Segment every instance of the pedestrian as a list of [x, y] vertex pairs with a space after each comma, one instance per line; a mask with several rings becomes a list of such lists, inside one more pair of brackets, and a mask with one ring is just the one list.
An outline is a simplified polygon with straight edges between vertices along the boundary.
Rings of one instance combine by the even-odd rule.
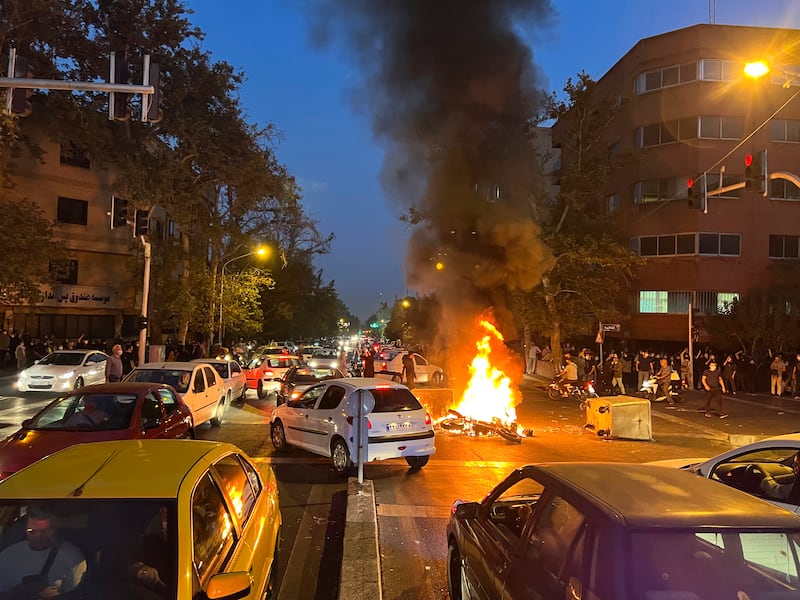
[[618, 386], [618, 393], [623, 395], [626, 393], [623, 378], [622, 364], [616, 353], [611, 355], [610, 369], [612, 378], [611, 379], [611, 388], [613, 392], [614, 386]]
[[9, 357], [9, 353], [10, 337], [6, 330], [0, 330], [0, 368], [8, 361]]
[[734, 395], [736, 394], [735, 376], [736, 376], [736, 364], [733, 359], [733, 358], [729, 353], [725, 359], [722, 368], [722, 377], [729, 394]]
[[[727, 414], [722, 411], [722, 400], [721, 393], [726, 393], [724, 383], [716, 361], [712, 361], [702, 375], [701, 382], [707, 393], [705, 408], [705, 417], [712, 417], [712, 412], [716, 412], [720, 419], [727, 418]], [[714, 407], [715, 403], [717, 407], [715, 411]]]
[[780, 354], [776, 354], [770, 366], [770, 394], [777, 396], [783, 396], [784, 376], [786, 369], [786, 363], [782, 360], [782, 356]]
[[691, 382], [689, 380], [690, 362], [690, 354], [687, 347], [680, 353], [680, 373], [682, 385], [683, 388], [688, 388], [691, 386]]
[[791, 375], [792, 394], [794, 399], [800, 399], [800, 353], [798, 353], [794, 364], [792, 368]]
[[526, 371], [527, 374], [531, 375], [535, 374], [538, 360], [541, 352], [541, 348], [532, 340], [529, 346], [527, 354]]
[[635, 357], [635, 367], [638, 377], [637, 386], [637, 390], [641, 390], [645, 381], [650, 378], [650, 362], [647, 351], [642, 351]]
[[412, 388], [415, 381], [415, 364], [412, 350], [408, 351], [402, 358], [402, 375], [407, 387]]
[[109, 383], [117, 382], [121, 381], [123, 373], [123, 365], [122, 360], [123, 350], [121, 344], [115, 344], [112, 348], [111, 354], [107, 359], [105, 369], [106, 382]]
[[14, 355], [16, 360], [17, 365], [17, 369], [20, 371], [24, 369], [27, 365], [27, 355], [25, 343], [21, 338], [16, 346]]
[[365, 349], [362, 357], [363, 361], [363, 365], [362, 370], [363, 377], [374, 377], [375, 373], [374, 368], [374, 357], [372, 353], [369, 349]]

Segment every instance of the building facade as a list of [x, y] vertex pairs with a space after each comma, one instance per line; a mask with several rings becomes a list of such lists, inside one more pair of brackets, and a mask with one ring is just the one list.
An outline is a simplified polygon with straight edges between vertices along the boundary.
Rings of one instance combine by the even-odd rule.
[[[597, 97], [615, 97], [619, 109], [608, 131], [609, 172], [604, 195], [605, 209], [630, 241], [630, 248], [644, 258], [629, 298], [621, 299], [620, 307], [631, 316], [619, 336], [629, 340], [687, 341], [690, 304], [694, 315], [696, 341], [707, 341], [703, 316], [723, 311], [734, 298], [774, 283], [776, 263], [800, 259], [800, 191], [791, 176], [800, 175], [800, 98], [794, 99], [800, 88], [800, 31], [710, 24], [689, 27], [641, 40], [597, 82]], [[736, 187], [744, 181], [745, 156], [767, 150], [768, 171], [773, 174], [766, 195]], [[688, 207], [688, 180], [710, 191], [705, 210]], [[771, 64], [771, 72], [757, 81], [744, 75], [744, 64], [761, 59]], [[560, 123], [553, 125], [554, 142], [558, 143]], [[735, 188], [718, 193], [721, 187]]]

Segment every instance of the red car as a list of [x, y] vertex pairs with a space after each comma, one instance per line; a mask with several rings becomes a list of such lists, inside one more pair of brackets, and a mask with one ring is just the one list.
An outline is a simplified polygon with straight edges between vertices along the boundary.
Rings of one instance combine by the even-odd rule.
[[24, 421], [21, 429], [7, 437], [0, 445], [0, 481], [45, 456], [77, 443], [128, 439], [147, 439], [194, 438], [194, 429], [190, 409], [171, 386], [165, 384], [123, 382], [87, 386], [56, 399], [31, 418]]
[[244, 370], [247, 380], [247, 388], [257, 390], [258, 399], [263, 399], [270, 393], [279, 394], [283, 377], [291, 367], [303, 366], [303, 361], [298, 356], [283, 354], [265, 354], [253, 358]]

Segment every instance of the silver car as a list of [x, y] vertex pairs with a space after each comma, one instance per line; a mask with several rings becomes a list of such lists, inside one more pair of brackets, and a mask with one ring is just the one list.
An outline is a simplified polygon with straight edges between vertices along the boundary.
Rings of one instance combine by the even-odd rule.
[[18, 378], [18, 388], [19, 392], [40, 391], [54, 391], [59, 392], [68, 391], [92, 384], [105, 382], [105, 369], [108, 355], [103, 352], [95, 350], [61, 350], [50, 353], [30, 367], [20, 372]]

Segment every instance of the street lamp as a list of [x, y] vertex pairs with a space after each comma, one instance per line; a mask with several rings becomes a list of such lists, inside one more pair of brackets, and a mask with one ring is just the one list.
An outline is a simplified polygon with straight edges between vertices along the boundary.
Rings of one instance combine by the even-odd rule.
[[267, 248], [260, 247], [255, 250], [232, 258], [226, 261], [221, 268], [220, 285], [219, 318], [218, 340], [221, 346], [223, 343], [223, 317], [224, 295], [223, 297], [224, 287], [225, 269], [230, 263], [243, 258], [254, 255], [264, 256], [267, 252]]

